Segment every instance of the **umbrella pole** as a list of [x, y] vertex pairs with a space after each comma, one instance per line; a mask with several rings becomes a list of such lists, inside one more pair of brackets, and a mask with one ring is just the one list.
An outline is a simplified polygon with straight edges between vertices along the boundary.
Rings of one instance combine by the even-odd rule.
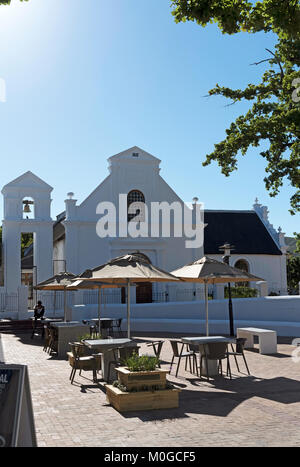
[[130, 280], [128, 280], [127, 285], [127, 331], [128, 337], [130, 340]]
[[209, 336], [209, 332], [208, 315], [208, 285], [206, 281], [205, 282], [205, 302], [206, 318], [206, 336]]
[[98, 290], [98, 326], [99, 338], [100, 336], [100, 332], [101, 326], [100, 328], [101, 322], [101, 292], [101, 285]]
[[235, 335], [234, 330], [233, 310], [231, 292], [231, 285], [229, 281], [228, 286], [228, 295], [229, 301], [228, 299], [229, 314], [230, 332], [230, 336], [234, 336]]
[[55, 318], [56, 306], [56, 291], [54, 291], [54, 304], [53, 315]]
[[66, 318], [67, 318], [66, 314], [68, 313], [66, 313], [67, 309], [66, 311], [67, 307], [66, 294], [66, 289], [64, 289], [64, 322], [68, 321], [67, 320]]

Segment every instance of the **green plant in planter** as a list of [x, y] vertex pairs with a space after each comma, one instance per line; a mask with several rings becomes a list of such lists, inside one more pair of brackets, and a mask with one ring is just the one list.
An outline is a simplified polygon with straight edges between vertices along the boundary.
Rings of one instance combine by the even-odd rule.
[[121, 391], [125, 393], [133, 393], [146, 391], [147, 392], [152, 392], [160, 390], [160, 391], [165, 390], [170, 390], [175, 388], [174, 385], [168, 382], [167, 383], [165, 388], [163, 388], [157, 385], [155, 386], [150, 386], [138, 387], [140, 388], [135, 387], [130, 390], [124, 385], [120, 383], [121, 382], [117, 380], [113, 382], [112, 386], [119, 389]]
[[135, 372], [148, 371], [153, 371], [157, 368], [159, 363], [159, 359], [158, 358], [154, 356], [144, 355], [139, 356], [137, 353], [135, 353], [131, 355], [131, 356], [124, 360], [123, 364], [127, 367], [129, 371]]
[[78, 341], [80, 342], [84, 340], [90, 340], [101, 339], [101, 335], [99, 334], [97, 334], [97, 337], [90, 337], [90, 334], [88, 333], [78, 337]]

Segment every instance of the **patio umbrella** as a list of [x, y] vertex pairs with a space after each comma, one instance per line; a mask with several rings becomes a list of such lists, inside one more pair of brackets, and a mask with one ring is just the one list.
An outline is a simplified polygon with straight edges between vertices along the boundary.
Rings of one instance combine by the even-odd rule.
[[204, 257], [190, 264], [184, 266], [172, 272], [173, 275], [180, 278], [181, 280], [189, 282], [199, 282], [204, 283], [205, 289], [205, 299], [206, 321], [206, 335], [209, 336], [208, 313], [208, 284], [235, 282], [244, 282], [264, 280], [260, 278], [237, 268], [227, 265], [227, 264], [208, 257]]
[[50, 278], [38, 284], [34, 288], [37, 290], [41, 290], [64, 291], [64, 320], [66, 323], [67, 317], [66, 315], [67, 311], [67, 302], [66, 300], [67, 296], [66, 291], [67, 293], [67, 287], [75, 280], [77, 276], [75, 274], [67, 272], [63, 272], [57, 274]]
[[82, 280], [77, 280], [67, 287], [68, 290], [76, 290], [97, 289], [98, 291], [98, 327], [100, 333], [101, 326], [100, 328], [101, 320], [100, 322], [101, 314], [101, 290], [105, 288], [116, 288], [121, 287], [127, 285], [125, 284], [113, 284], [101, 282], [95, 282], [84, 280], [80, 279]]
[[127, 284], [127, 328], [128, 338], [130, 338], [130, 286], [140, 282], [162, 282], [179, 281], [179, 279], [168, 272], [166, 272], [159, 268], [154, 266], [146, 255], [138, 251], [115, 258], [104, 264], [91, 270], [85, 271], [78, 279], [94, 282], [107, 282], [111, 284]]

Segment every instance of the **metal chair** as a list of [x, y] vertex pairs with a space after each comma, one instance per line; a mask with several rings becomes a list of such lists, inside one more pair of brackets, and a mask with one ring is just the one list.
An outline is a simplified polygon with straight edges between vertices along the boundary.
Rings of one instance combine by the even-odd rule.
[[218, 370], [222, 375], [222, 360], [227, 359], [227, 376], [229, 373], [230, 379], [232, 379], [228, 351], [226, 342], [216, 342], [214, 343], [210, 343], [204, 344], [199, 347], [201, 355], [200, 360], [200, 378], [202, 375], [203, 361], [205, 358], [206, 364], [206, 368], [207, 378], [209, 381], [210, 375], [209, 377], [208, 363], [211, 359], [218, 362]]
[[56, 331], [52, 328], [50, 327], [48, 328], [49, 334], [49, 340], [48, 349], [48, 353], [51, 354], [52, 352], [57, 353], [58, 349], [58, 343]]
[[44, 325], [44, 344], [43, 351], [48, 352], [49, 347], [50, 343], [51, 336], [50, 335], [49, 329], [47, 325]]
[[108, 368], [108, 372], [107, 381], [110, 382], [110, 377], [111, 367], [113, 364], [115, 368], [118, 367], [123, 366], [126, 359], [135, 353], [139, 353], [139, 347], [137, 346], [126, 346], [124, 347], [119, 347], [112, 349], [113, 351], [114, 359], [109, 362]]
[[121, 328], [122, 323], [123, 319], [122, 318], [118, 318], [120, 319], [113, 320], [111, 328], [114, 335], [115, 330], [114, 332], [115, 328], [116, 330], [116, 331], [121, 338], [123, 336], [123, 332]]
[[249, 376], [250, 374], [250, 372], [247, 363], [244, 353], [244, 347], [247, 339], [245, 338], [237, 338], [236, 341], [236, 348], [234, 352], [234, 348], [232, 343], [231, 346], [232, 351], [227, 353], [229, 356], [233, 356], [234, 357], [238, 372], [240, 372], [239, 366], [238, 364], [237, 357], [240, 356], [243, 358], [248, 374]]
[[76, 343], [70, 343], [71, 351], [74, 357], [69, 359], [69, 362], [72, 368], [70, 376], [71, 384], [73, 384], [74, 378], [77, 370], [83, 371], [93, 371], [93, 382], [97, 382], [97, 373], [101, 368], [101, 354], [90, 355], [88, 356], [83, 356], [85, 347], [84, 344]]
[[159, 363], [158, 364], [159, 368], [161, 367], [160, 362], [160, 356], [162, 348], [164, 341], [155, 341], [148, 343], [147, 346], [148, 347], [152, 346], [154, 353], [155, 356], [159, 359]]
[[112, 324], [113, 320], [103, 320], [100, 325], [101, 327], [100, 333], [102, 334], [103, 330], [104, 332], [104, 336], [106, 336], [108, 332], [108, 334], [113, 334]]
[[96, 338], [97, 338], [98, 332], [97, 325], [95, 324], [90, 324], [89, 329], [90, 327], [90, 337], [91, 339]]
[[[194, 351], [189, 350], [185, 352], [183, 352], [185, 344], [178, 340], [170, 340], [173, 352], [173, 355], [170, 367], [169, 373], [170, 375], [175, 357], [179, 359], [177, 364], [176, 377], [177, 377], [181, 360], [182, 358], [186, 358], [185, 371], [187, 368], [187, 362], [189, 361], [190, 372], [192, 373], [195, 372], [195, 367], [198, 375], [197, 366], [197, 364], [196, 355]], [[193, 370], [192, 372], [191, 359], [193, 359]], [[181, 344], [181, 348], [179, 352], [179, 350], [178, 345]]]

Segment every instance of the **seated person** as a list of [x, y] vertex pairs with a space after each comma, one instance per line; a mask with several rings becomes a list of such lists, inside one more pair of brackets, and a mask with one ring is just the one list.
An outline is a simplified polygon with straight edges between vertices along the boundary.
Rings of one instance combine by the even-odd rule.
[[37, 305], [34, 308], [34, 317], [36, 321], [39, 318], [43, 319], [44, 317], [45, 310], [44, 306], [43, 306], [41, 301], [38, 301]]

